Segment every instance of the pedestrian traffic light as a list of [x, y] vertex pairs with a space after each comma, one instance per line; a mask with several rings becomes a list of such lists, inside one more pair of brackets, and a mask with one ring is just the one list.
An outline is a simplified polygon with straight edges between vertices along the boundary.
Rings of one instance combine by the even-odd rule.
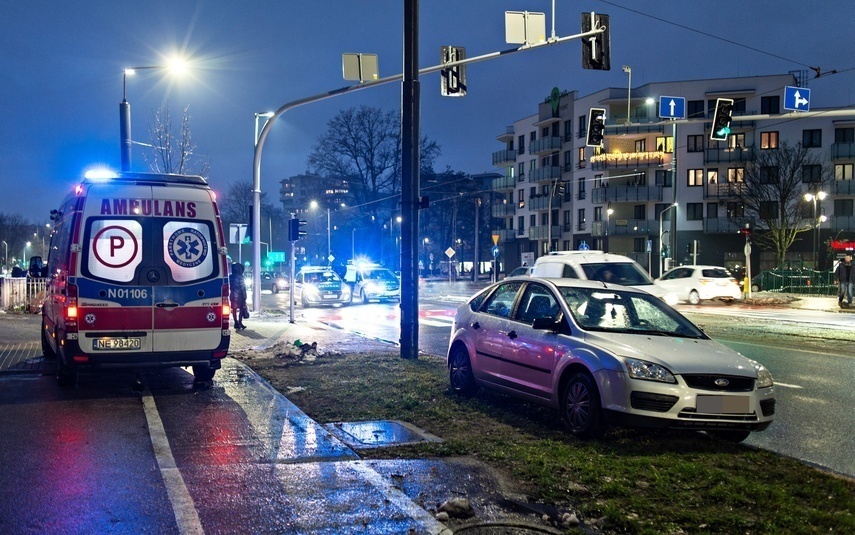
[[565, 195], [565, 184], [563, 181], [559, 181], [556, 185], [556, 195], [562, 197]]
[[[465, 65], [456, 65], [441, 70], [441, 95], [457, 97], [465, 96], [467, 87], [466, 84]], [[465, 48], [448, 46], [441, 46], [441, 62], [443, 65], [448, 63], [460, 61], [465, 59]]]
[[593, 36], [581, 39], [582, 55], [582, 66], [584, 69], [603, 70], [610, 70], [610, 50], [609, 19], [609, 15], [599, 15], [592, 12], [590, 13], [582, 13], [581, 18], [581, 32], [584, 33], [597, 29], [604, 28], [602, 32]]
[[606, 110], [602, 108], [591, 108], [589, 112], [588, 128], [587, 133], [587, 141], [585, 145], [590, 146], [598, 147], [602, 145], [604, 133], [606, 117]]
[[727, 137], [730, 132], [730, 126], [732, 119], [732, 114], [734, 106], [734, 99], [717, 98], [710, 138], [715, 141], [726, 141]]
[[306, 221], [293, 218], [289, 220], [289, 241], [295, 242], [302, 238], [306, 235], [306, 231], [300, 229], [302, 226], [306, 225]]

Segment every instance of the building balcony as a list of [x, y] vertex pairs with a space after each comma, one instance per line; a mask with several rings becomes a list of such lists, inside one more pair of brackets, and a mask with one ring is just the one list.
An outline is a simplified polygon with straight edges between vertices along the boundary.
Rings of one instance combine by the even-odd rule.
[[513, 126], [506, 126], [504, 133], [498, 135], [496, 139], [502, 142], [506, 142], [514, 139], [515, 135], [514, 128]]
[[615, 186], [597, 187], [592, 190], [592, 202], [595, 204], [602, 204], [614, 202], [663, 201], [663, 186], [642, 186], [624, 185], [622, 186]]
[[704, 151], [704, 164], [729, 163], [743, 163], [750, 161], [754, 158], [754, 147], [738, 147], [734, 148], [706, 148]]
[[855, 181], [851, 180], [834, 180], [832, 187], [832, 195], [855, 195]]
[[557, 151], [561, 149], [562, 141], [560, 136], [550, 136], [539, 139], [529, 143], [529, 154], [533, 155], [549, 153]]
[[[536, 226], [528, 228], [528, 239], [533, 241], [540, 240], [558, 239], [561, 235], [561, 227], [557, 225], [550, 226], [546, 225], [541, 226]], [[551, 229], [551, 237], [550, 234], [550, 227]]]
[[705, 198], [730, 198], [737, 197], [745, 193], [745, 182], [714, 182], [705, 184]]
[[492, 165], [496, 167], [506, 167], [515, 165], [516, 161], [516, 150], [510, 149], [498, 151], [492, 153]]
[[[555, 209], [562, 205], [562, 197], [557, 195], [550, 196], [548, 195], [540, 195], [529, 198], [528, 205], [530, 210], [549, 210], [550, 208]], [[550, 207], [550, 198], [552, 199]]]
[[855, 159], [855, 143], [833, 143], [831, 146], [831, 160], [851, 159]]
[[531, 183], [535, 183], [550, 182], [561, 178], [561, 166], [547, 166], [528, 171], [528, 181]]
[[835, 215], [831, 217], [831, 227], [833, 232], [846, 231], [855, 231], [855, 216], [839, 216]]
[[505, 204], [497, 204], [492, 206], [492, 216], [498, 218], [512, 216], [515, 214], [515, 210], [516, 208], [514, 204], [509, 203]]
[[512, 176], [501, 176], [503, 177], [494, 178], [492, 181], [492, 190], [501, 190], [514, 189], [517, 183], [517, 179]]
[[641, 236], [658, 235], [658, 221], [648, 220], [624, 219], [612, 217], [607, 221], [595, 221], [592, 225], [592, 235], [596, 237], [613, 236]]
[[661, 167], [665, 161], [666, 154], [671, 154], [660, 151], [650, 151], [648, 152], [614, 153], [605, 153], [591, 156], [589, 160], [594, 170], [599, 170], [646, 167]]
[[499, 241], [504, 243], [516, 241], [517, 237], [517, 231], [514, 229], [500, 229], [492, 231], [492, 234], [495, 234], [499, 235]]
[[743, 223], [739, 220], [728, 218], [704, 218], [704, 232], [708, 234], [738, 234], [743, 227]]

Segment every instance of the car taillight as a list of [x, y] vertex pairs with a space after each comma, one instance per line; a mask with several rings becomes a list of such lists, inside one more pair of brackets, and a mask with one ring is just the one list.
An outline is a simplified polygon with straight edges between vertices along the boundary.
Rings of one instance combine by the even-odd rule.
[[77, 319], [78, 321], [78, 289], [76, 285], [72, 284], [67, 284], [65, 290], [65, 294], [64, 313], [67, 332], [77, 332], [78, 328]]
[[225, 283], [222, 287], [221, 296], [222, 294], [222, 322], [221, 326], [224, 331], [228, 330], [230, 322], [231, 310], [229, 299], [229, 285]]

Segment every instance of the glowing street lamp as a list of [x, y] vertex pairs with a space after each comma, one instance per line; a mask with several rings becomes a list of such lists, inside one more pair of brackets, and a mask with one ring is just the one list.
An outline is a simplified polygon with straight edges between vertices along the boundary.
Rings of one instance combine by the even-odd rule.
[[820, 191], [814, 194], [810, 193], [805, 193], [804, 198], [805, 200], [813, 203], [812, 217], [814, 221], [813, 225], [814, 229], [813, 249], [814, 257], [814, 269], [818, 269], [819, 265], [818, 258], [818, 254], [819, 232], [820, 226], [827, 218], [823, 215], [818, 214], [817, 209], [817, 202], [825, 199], [827, 195], [825, 191]]

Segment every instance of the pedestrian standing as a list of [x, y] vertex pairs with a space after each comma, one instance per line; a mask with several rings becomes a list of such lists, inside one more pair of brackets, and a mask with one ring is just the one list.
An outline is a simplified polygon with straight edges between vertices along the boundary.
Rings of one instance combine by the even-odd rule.
[[244, 269], [242, 264], [236, 262], [232, 264], [232, 271], [229, 277], [230, 303], [234, 319], [235, 329], [240, 330], [246, 328], [243, 322], [244, 313], [246, 310], [247, 294], [246, 285], [243, 277]]
[[855, 289], [855, 269], [852, 264], [852, 254], [847, 252], [844, 257], [839, 263], [835, 271], [835, 279], [838, 283], [838, 303], [841, 308], [847, 308], [853, 303], [853, 289]]

